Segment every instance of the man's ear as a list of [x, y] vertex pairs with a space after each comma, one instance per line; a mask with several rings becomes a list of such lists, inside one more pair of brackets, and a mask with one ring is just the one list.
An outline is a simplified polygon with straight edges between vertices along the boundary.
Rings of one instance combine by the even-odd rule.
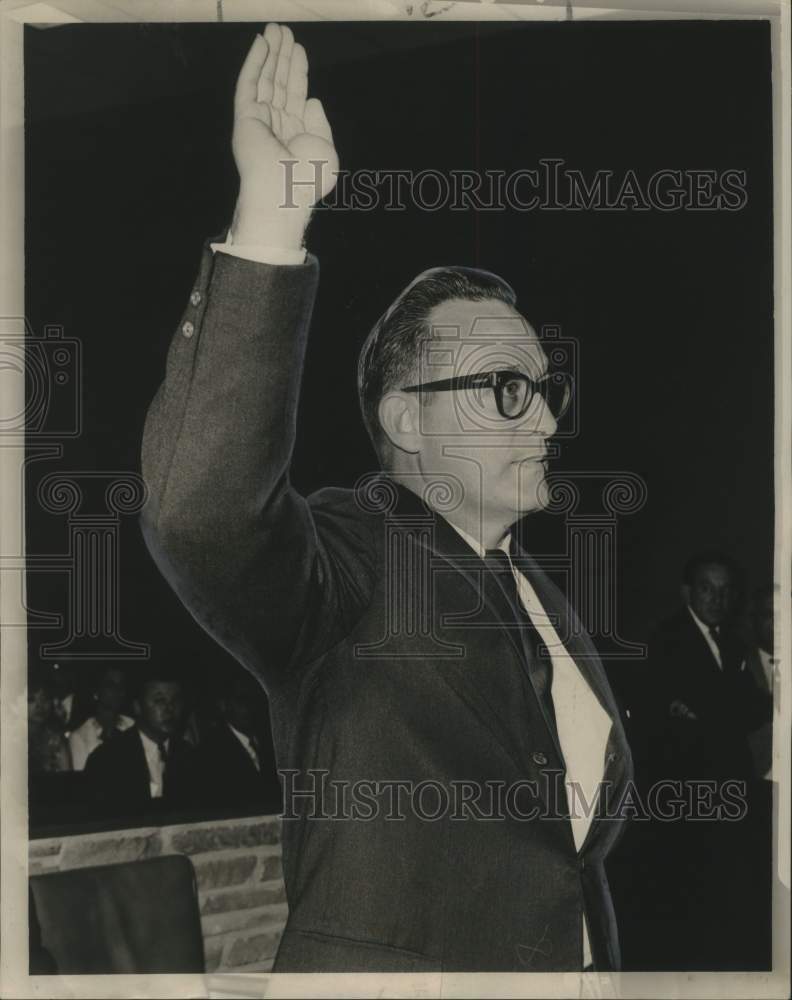
[[420, 439], [419, 404], [418, 398], [395, 390], [383, 396], [378, 407], [378, 414], [381, 427], [392, 445], [401, 451], [414, 454], [420, 451]]
[[135, 697], [132, 702], [132, 708], [134, 716], [138, 720], [141, 716], [141, 706], [139, 698]]
[[680, 591], [683, 602], [688, 606], [690, 605], [691, 601], [691, 589], [690, 585], [686, 584], [682, 584], [680, 587]]

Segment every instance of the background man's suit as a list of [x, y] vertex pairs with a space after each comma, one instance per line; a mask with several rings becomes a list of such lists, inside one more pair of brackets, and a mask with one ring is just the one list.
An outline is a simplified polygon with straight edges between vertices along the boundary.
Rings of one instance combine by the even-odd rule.
[[[720, 641], [722, 666], [718, 664], [706, 640], [686, 607], [658, 627], [650, 641], [650, 665], [654, 695], [654, 711], [658, 732], [655, 744], [657, 757], [654, 762], [655, 777], [710, 778], [715, 780], [748, 779], [753, 774], [747, 735], [759, 725], [767, 706], [758, 691], [749, 672], [743, 669], [746, 648], [737, 637], [724, 630]], [[672, 717], [668, 708], [675, 699], [682, 702], [697, 716], [696, 720]]]
[[[297, 770], [296, 787], [308, 786], [307, 769], [326, 769], [335, 781], [478, 782], [536, 780], [564, 764], [529, 680], [525, 648], [505, 594], [488, 579], [483, 563], [443, 518], [430, 512], [415, 495], [384, 478], [362, 492], [325, 488], [305, 500], [289, 484], [299, 385], [318, 272], [317, 262], [277, 267], [205, 252], [194, 294], [169, 352], [167, 378], [150, 411], [144, 444], [144, 471], [151, 493], [143, 523], [149, 547], [169, 581], [198, 620], [267, 686], [279, 768]], [[275, 966], [276, 971], [572, 970], [582, 968], [581, 917], [585, 910], [595, 962], [600, 968], [619, 965], [618, 944], [603, 862], [622, 824], [595, 820], [578, 855], [568, 821], [422, 820], [408, 809], [405, 820], [309, 820], [312, 804], [296, 802], [299, 819], [284, 821], [283, 860], [290, 914]], [[604, 768], [606, 778], [620, 788], [632, 772], [629, 752], [605, 676], [587, 635], [575, 634], [566, 645], [613, 722]], [[578, 628], [567, 601], [529, 559], [524, 569], [548, 612], [558, 614], [561, 635]], [[391, 619], [399, 592], [431, 626], [429, 635]], [[417, 593], [414, 572], [399, 590], [407, 566], [430, 569], [431, 588]]]
[[150, 790], [150, 776], [138, 728], [136, 726], [120, 733], [93, 751], [86, 762], [85, 775], [92, 793], [102, 805], [120, 814], [133, 814], [163, 803], [169, 805], [189, 805], [195, 801], [197, 786], [193, 749], [176, 735], [170, 738], [164, 797], [160, 800], [153, 799]]
[[[762, 897], [769, 874], [769, 830], [762, 825], [768, 803], [757, 798], [752, 783], [754, 774], [748, 735], [763, 719], [770, 705], [744, 667], [745, 647], [738, 637], [724, 629], [720, 638], [721, 665], [716, 659], [687, 606], [661, 625], [650, 640], [650, 668], [653, 676], [654, 724], [651, 728], [650, 778], [714, 783], [716, 792], [702, 799], [704, 809], [720, 805], [722, 783], [728, 782], [747, 803], [747, 815], [737, 820], [711, 818], [672, 823], [655, 822], [649, 832], [656, 837], [653, 906], [667, 917], [664, 945], [670, 961], [663, 967], [698, 969], [745, 969], [766, 967], [770, 936], [762, 919], [767, 900]], [[677, 699], [695, 714], [696, 720], [670, 716], [670, 706]], [[734, 906], [734, 899], [743, 901], [744, 906]], [[733, 792], [731, 802], [740, 804]]]
[[271, 740], [265, 748], [258, 740], [256, 750], [259, 764], [258, 769], [251, 756], [225, 721], [220, 721], [203, 736], [197, 752], [197, 770], [201, 777], [202, 799], [217, 806], [246, 806], [261, 812], [281, 812], [281, 792], [272, 755]]

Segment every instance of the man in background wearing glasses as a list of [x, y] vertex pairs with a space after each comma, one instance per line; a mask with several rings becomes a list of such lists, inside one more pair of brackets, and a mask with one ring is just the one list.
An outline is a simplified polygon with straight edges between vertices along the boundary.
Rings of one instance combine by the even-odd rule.
[[[288, 29], [271, 24], [252, 46], [237, 83], [233, 145], [241, 187], [229, 235], [206, 251], [185, 315], [171, 346], [166, 379], [149, 412], [142, 459], [151, 497], [143, 518], [148, 544], [166, 577], [197, 619], [266, 686], [277, 756], [284, 783], [283, 864], [290, 912], [274, 971], [545, 971], [619, 968], [618, 939], [603, 863], [622, 825], [591, 810], [603, 788], [624, 789], [632, 766], [617, 711], [594, 648], [567, 602], [510, 534], [515, 520], [546, 503], [546, 446], [570, 400], [571, 384], [564, 372], [550, 372], [539, 340], [518, 311], [511, 287], [489, 272], [455, 266], [420, 274], [376, 323], [360, 354], [359, 385], [362, 412], [383, 469], [354, 490], [324, 489], [305, 499], [289, 484], [299, 387], [319, 264], [301, 246], [313, 199], [331, 191], [338, 160], [321, 103], [307, 97], [307, 57]], [[284, 209], [284, 159], [293, 165], [292, 209]], [[320, 193], [311, 188], [317, 161], [324, 164]]]

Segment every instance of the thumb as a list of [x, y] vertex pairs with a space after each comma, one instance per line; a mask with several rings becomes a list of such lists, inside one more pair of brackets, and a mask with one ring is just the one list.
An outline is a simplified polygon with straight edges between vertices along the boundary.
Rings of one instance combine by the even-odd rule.
[[304, 115], [304, 123], [306, 132], [319, 136], [324, 139], [332, 145], [333, 143], [332, 131], [328, 120], [323, 108], [321, 101], [315, 98], [312, 98], [306, 101]]

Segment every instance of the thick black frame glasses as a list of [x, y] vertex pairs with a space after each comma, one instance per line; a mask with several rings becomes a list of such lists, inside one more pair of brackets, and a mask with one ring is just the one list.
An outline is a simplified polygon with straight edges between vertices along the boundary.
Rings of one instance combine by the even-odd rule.
[[416, 392], [451, 391], [465, 389], [491, 388], [494, 392], [496, 404], [499, 414], [506, 419], [518, 419], [526, 413], [537, 394], [541, 395], [554, 418], [558, 421], [568, 410], [572, 395], [572, 379], [568, 374], [561, 372], [549, 372], [536, 381], [521, 372], [510, 370], [496, 370], [467, 375], [431, 382], [402, 387], [401, 392]]

